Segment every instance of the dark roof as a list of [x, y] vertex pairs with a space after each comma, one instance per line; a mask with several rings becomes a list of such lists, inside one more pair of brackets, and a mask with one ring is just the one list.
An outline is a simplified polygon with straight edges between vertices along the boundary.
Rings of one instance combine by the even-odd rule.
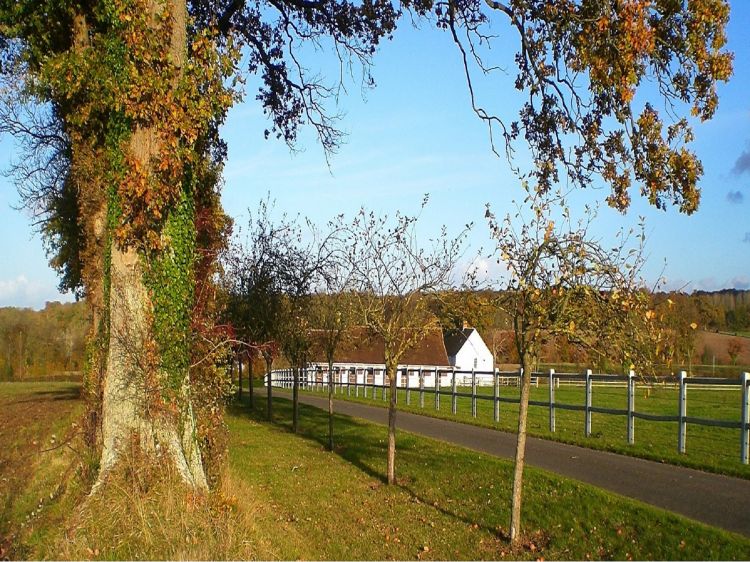
[[[364, 327], [355, 327], [348, 330], [334, 357], [334, 362], [339, 363], [379, 364], [384, 363], [384, 343], [382, 339], [368, 330]], [[427, 365], [448, 366], [449, 364], [441, 329], [436, 329], [429, 332], [420, 343], [406, 352], [399, 363], [403, 365]], [[320, 363], [325, 363], [325, 352], [322, 344], [323, 332], [319, 330], [312, 330], [313, 336], [313, 343], [311, 351], [311, 360]]]
[[474, 330], [474, 328], [464, 328], [461, 330], [450, 334], [444, 337], [444, 345], [448, 356], [452, 356], [456, 355]]

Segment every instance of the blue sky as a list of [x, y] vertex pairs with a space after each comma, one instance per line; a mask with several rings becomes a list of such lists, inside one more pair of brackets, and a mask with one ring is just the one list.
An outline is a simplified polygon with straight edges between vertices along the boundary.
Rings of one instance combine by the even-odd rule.
[[[232, 109], [223, 132], [229, 146], [223, 200], [226, 210], [242, 225], [248, 213], [268, 192], [276, 201], [276, 210], [308, 216], [321, 223], [342, 212], [351, 217], [361, 205], [383, 213], [416, 212], [424, 194], [430, 193], [430, 203], [423, 214], [420, 230], [427, 237], [444, 224], [457, 233], [465, 223], [475, 222], [467, 254], [491, 244], [483, 216], [487, 202], [499, 216], [511, 209], [512, 200], [522, 194], [506, 160], [491, 153], [486, 127], [472, 113], [458, 53], [447, 33], [405, 25], [376, 53], [373, 72], [378, 87], [362, 93], [357, 83], [350, 83], [338, 107], [344, 114], [340, 125], [347, 133], [346, 142], [328, 164], [311, 131], [305, 129], [300, 136], [300, 153], [292, 154], [282, 142], [262, 138], [268, 124], [254, 98], [253, 79], [248, 80], [246, 101]], [[750, 89], [750, 3], [734, 0], [728, 34], [731, 49], [735, 52], [735, 76], [720, 89], [720, 107], [712, 122], [695, 125], [696, 141], [693, 146], [703, 161], [702, 203], [698, 212], [688, 218], [675, 210], [657, 211], [636, 195], [630, 210], [625, 217], [603, 206], [594, 229], [606, 242], [618, 228], [636, 225], [640, 214], [646, 217], [649, 260], [644, 274], [651, 282], [664, 273], [668, 287], [711, 290], [727, 287], [750, 288]], [[14, 186], [0, 177], [0, 306], [43, 306], [47, 300], [71, 300], [72, 296], [58, 294], [56, 274], [47, 265], [40, 237], [32, 229], [29, 217], [12, 207], [18, 202]], [[513, 35], [498, 19], [499, 42], [491, 55], [510, 71], [478, 84], [481, 100], [492, 110], [510, 120], [517, 112], [519, 98], [512, 88]], [[324, 53], [307, 53], [309, 66], [329, 73], [335, 70]], [[574, 195], [575, 206], [606, 198], [607, 190], [592, 190]], [[14, 156], [12, 140], [0, 141], [0, 167], [6, 167]], [[523, 168], [529, 159], [521, 149], [515, 162]]]

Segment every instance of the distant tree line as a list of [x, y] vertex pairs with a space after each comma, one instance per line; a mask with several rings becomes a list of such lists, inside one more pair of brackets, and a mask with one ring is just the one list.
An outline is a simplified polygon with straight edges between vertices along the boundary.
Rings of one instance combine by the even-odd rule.
[[[662, 365], [682, 365], [711, 362], [711, 356], [701, 357], [697, 337], [699, 331], [739, 333], [750, 332], [750, 290], [725, 289], [713, 292], [699, 291], [689, 294], [679, 291], [655, 292], [650, 295], [651, 307], [662, 332], [657, 346], [653, 350], [654, 355], [653, 362]], [[461, 329], [464, 323], [476, 328], [480, 333], [499, 363], [515, 364], [521, 362], [513, 346], [513, 334], [510, 316], [493, 304], [500, 296], [496, 291], [473, 291], [469, 292], [454, 292], [435, 301], [434, 312], [447, 332], [455, 332]], [[564, 338], [550, 335], [544, 339], [539, 358], [544, 363], [565, 363], [594, 365], [603, 369], [616, 368], [612, 358], [593, 358], [586, 350]], [[723, 354], [723, 350], [714, 350]]]
[[[87, 326], [87, 313], [84, 303], [66, 303], [50, 302], [40, 311], [10, 307], [0, 308], [0, 379], [5, 380], [54, 375], [58, 373], [82, 370], [85, 357], [85, 338]], [[750, 290], [727, 289], [713, 292], [700, 291], [690, 294], [679, 292], [656, 293], [652, 297], [656, 309], [662, 311], [665, 328], [671, 331], [669, 342], [661, 352], [671, 356], [676, 363], [685, 364], [689, 362], [688, 355], [695, 351], [695, 330], [739, 332], [750, 331]], [[477, 328], [500, 362], [517, 363], [518, 359], [511, 343], [510, 321], [505, 313], [487, 304], [494, 293], [490, 291], [456, 292], [433, 299], [432, 309], [444, 329], [449, 332], [460, 329], [464, 322]], [[558, 361], [568, 363], [585, 363], [588, 358], [586, 352], [559, 338], [550, 338], [545, 344], [541, 356], [543, 361]], [[362, 324], [362, 320], [354, 318], [350, 322]], [[455, 300], [455, 307], [445, 305]]]
[[750, 330], [750, 290], [725, 289], [725, 290], [711, 292], [699, 291], [694, 293], [688, 297], [696, 308], [702, 325], [705, 329], [723, 331], [745, 331]]
[[38, 311], [10, 307], [0, 308], [0, 380], [7, 380], [56, 375], [65, 372], [82, 371], [85, 355], [85, 344], [89, 321], [87, 309], [83, 303], [70, 303], [48, 302], [43, 310]]

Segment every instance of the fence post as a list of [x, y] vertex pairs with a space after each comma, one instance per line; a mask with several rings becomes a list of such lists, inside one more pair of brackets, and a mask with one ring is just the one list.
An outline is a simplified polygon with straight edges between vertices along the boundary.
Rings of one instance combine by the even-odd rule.
[[687, 391], [686, 374], [685, 370], [679, 373], [679, 411], [678, 418], [679, 416], [678, 443], [678, 452], [682, 454], [686, 453], [686, 423], [685, 419], [686, 415], [686, 389]]
[[410, 380], [409, 377], [409, 371], [407, 368], [406, 373], [406, 404], [409, 405], [411, 404]]
[[424, 381], [422, 368], [420, 367], [418, 371], [419, 381], [419, 402], [420, 408], [424, 408]]
[[500, 388], [499, 381], [499, 371], [495, 368], [493, 372], [493, 417], [495, 422], [498, 423], [499, 421], [499, 416], [500, 412], [499, 407], [500, 403], [499, 398], [500, 398], [499, 393]]
[[440, 377], [437, 366], [434, 370], [435, 380], [434, 378], [435, 386], [435, 410], [438, 411], [440, 410]]
[[591, 437], [591, 416], [592, 394], [592, 384], [591, 377], [592, 373], [591, 369], [587, 369], [585, 373], [585, 437]]
[[452, 414], [456, 415], [457, 411], [457, 407], [456, 384], [456, 378], [455, 367], [451, 367], [452, 375], [451, 389], [452, 395], [451, 400]]
[[554, 381], [555, 369], [549, 369], [549, 428], [550, 432], [555, 432], [555, 402]]
[[744, 465], [749, 463], [750, 443], [750, 386], [750, 373], [743, 372], [740, 378], [742, 385], [742, 416], [741, 421], [742, 425], [741, 436], [741, 461]]
[[[382, 391], [382, 400], [386, 402], [386, 388], [387, 388], [385, 375], [386, 377], [385, 369], [383, 369], [382, 384], [383, 382]], [[397, 366], [396, 369], [396, 375], [398, 371], [398, 370]]]
[[472, 391], [472, 399], [471, 397], [472, 405], [472, 417], [477, 418], [477, 410], [476, 387], [476, 373], [474, 368], [472, 368], [472, 377], [471, 381]]
[[628, 412], [627, 429], [627, 438], [630, 445], [634, 444], [634, 422], [635, 418], [634, 414], [635, 406], [635, 374], [634, 370], [630, 370], [628, 374], [627, 389], [627, 408]]

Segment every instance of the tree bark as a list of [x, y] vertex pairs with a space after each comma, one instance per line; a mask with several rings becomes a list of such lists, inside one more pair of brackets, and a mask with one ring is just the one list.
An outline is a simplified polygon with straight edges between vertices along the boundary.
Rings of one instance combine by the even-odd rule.
[[390, 394], [388, 412], [388, 438], [387, 461], [387, 482], [390, 486], [396, 483], [395, 466], [396, 438], [396, 394], [397, 390], [396, 371], [395, 366], [390, 364], [386, 364], [386, 375], [389, 379]]
[[298, 433], [299, 406], [299, 372], [300, 370], [298, 366], [293, 368], [293, 412], [292, 429], [293, 433]]
[[[184, 372], [180, 381], [171, 380], [178, 404], [177, 412], [156, 405], [167, 378], [160, 365], [152, 320], [153, 306], [144, 278], [145, 259], [132, 247], [121, 248], [114, 240], [110, 243], [109, 338], [103, 387], [102, 416], [102, 450], [99, 475], [95, 489], [103, 482], [106, 476], [119, 462], [134, 439], [146, 455], [168, 457], [184, 481], [195, 489], [207, 490], [208, 486], [196, 437], [196, 426], [191, 402], [189, 371]], [[187, 53], [186, 31], [187, 15], [185, 0], [169, 0], [171, 29], [170, 46], [171, 59], [178, 68], [183, 68]], [[130, 153], [147, 171], [158, 152], [158, 139], [154, 129], [135, 127], [129, 145]], [[162, 8], [160, 2], [153, 0], [148, 6], [154, 15]]]
[[328, 366], [329, 379], [328, 390], [328, 447], [329, 451], [333, 451], [334, 447], [334, 440], [333, 433], [334, 429], [333, 410], [333, 382], [332, 377], [333, 365], [333, 361], [329, 359]]
[[513, 547], [517, 546], [520, 542], [521, 510], [522, 502], [523, 477], [525, 462], [525, 455], [527, 431], [527, 423], [530, 388], [530, 360], [527, 354], [523, 354], [521, 363], [522, 369], [522, 379], [519, 410], [517, 444], [515, 457], [511, 507], [510, 540]]
[[110, 335], [105, 378], [103, 387], [102, 452], [97, 487], [126, 452], [131, 440], [135, 437], [143, 452], [154, 455], [160, 450], [169, 456], [183, 480], [194, 488], [207, 490], [207, 483], [197, 442], [195, 424], [189, 392], [189, 377], [186, 373], [179, 392], [180, 410], [177, 419], [172, 415], [165, 415], [151, 408], [150, 399], [154, 384], [158, 384], [161, 373], [155, 373], [150, 357], [152, 332], [153, 328], [149, 320], [151, 303], [143, 278], [141, 259], [135, 249], [121, 250], [113, 244], [111, 249], [110, 282]]
[[[85, 299], [91, 315], [91, 323], [87, 338], [93, 352], [89, 354], [84, 371], [82, 393], [87, 405], [83, 428], [85, 442], [94, 451], [102, 445], [102, 429], [101, 425], [103, 394], [103, 383], [106, 366], [104, 311], [104, 258], [106, 251], [107, 203], [106, 192], [102, 184], [101, 162], [103, 158], [97, 140], [83, 136], [80, 131], [69, 131], [71, 150], [70, 181], [77, 193], [78, 221], [82, 234], [78, 251], [81, 267], [81, 278], [85, 291]], [[81, 56], [90, 45], [89, 25], [85, 15], [79, 12], [73, 16], [73, 50]]]

